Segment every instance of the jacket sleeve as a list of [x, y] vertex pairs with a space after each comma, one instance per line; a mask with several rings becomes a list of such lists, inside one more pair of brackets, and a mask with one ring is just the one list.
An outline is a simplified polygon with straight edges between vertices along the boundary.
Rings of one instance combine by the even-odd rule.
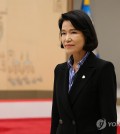
[[116, 98], [117, 100], [116, 93], [116, 77], [114, 67], [112, 63], [111, 62], [107, 62], [104, 66], [101, 72], [98, 86], [99, 90], [99, 95], [98, 100], [99, 98], [99, 104], [101, 115], [101, 117], [104, 122], [103, 121], [103, 126], [100, 126], [102, 127], [98, 129], [103, 133], [101, 134], [117, 134], [117, 120], [116, 103]]
[[53, 94], [52, 106], [52, 110], [51, 121], [51, 127], [50, 134], [56, 134], [57, 128], [59, 121], [59, 116], [57, 103], [56, 94], [56, 74], [57, 66], [54, 71], [54, 81]]

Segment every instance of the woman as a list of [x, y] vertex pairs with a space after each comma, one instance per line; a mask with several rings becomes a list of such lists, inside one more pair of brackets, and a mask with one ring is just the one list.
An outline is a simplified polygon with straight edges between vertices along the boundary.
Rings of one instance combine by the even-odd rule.
[[79, 10], [75, 10], [62, 14], [59, 20], [59, 26], [61, 37], [61, 45], [65, 50], [70, 57], [67, 62], [57, 65], [55, 69], [53, 101], [52, 112], [51, 134], [116, 134], [116, 123], [117, 119], [116, 112], [116, 78], [113, 64], [110, 62], [98, 58], [91, 52], [98, 46], [98, 42], [95, 30], [91, 21], [88, 15], [83, 12]]

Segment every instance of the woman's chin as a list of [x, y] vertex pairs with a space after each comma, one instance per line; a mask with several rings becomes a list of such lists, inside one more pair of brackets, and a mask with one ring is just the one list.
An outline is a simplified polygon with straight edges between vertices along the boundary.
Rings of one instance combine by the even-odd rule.
[[71, 55], [75, 52], [71, 50], [65, 50], [66, 54]]

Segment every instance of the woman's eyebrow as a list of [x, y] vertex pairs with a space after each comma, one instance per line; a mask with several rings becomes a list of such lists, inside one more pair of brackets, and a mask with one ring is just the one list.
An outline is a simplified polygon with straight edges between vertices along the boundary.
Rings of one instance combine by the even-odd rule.
[[[68, 31], [73, 31], [78, 29], [71, 29]], [[60, 30], [63, 31], [67, 31], [64, 29]]]

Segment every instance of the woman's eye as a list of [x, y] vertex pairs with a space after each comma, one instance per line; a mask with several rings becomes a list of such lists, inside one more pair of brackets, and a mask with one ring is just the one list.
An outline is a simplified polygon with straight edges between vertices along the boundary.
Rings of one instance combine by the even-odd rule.
[[76, 31], [74, 31], [70, 33], [74, 34], [78, 34], [77, 33]]
[[67, 33], [62, 32], [61, 35], [65, 35]]

